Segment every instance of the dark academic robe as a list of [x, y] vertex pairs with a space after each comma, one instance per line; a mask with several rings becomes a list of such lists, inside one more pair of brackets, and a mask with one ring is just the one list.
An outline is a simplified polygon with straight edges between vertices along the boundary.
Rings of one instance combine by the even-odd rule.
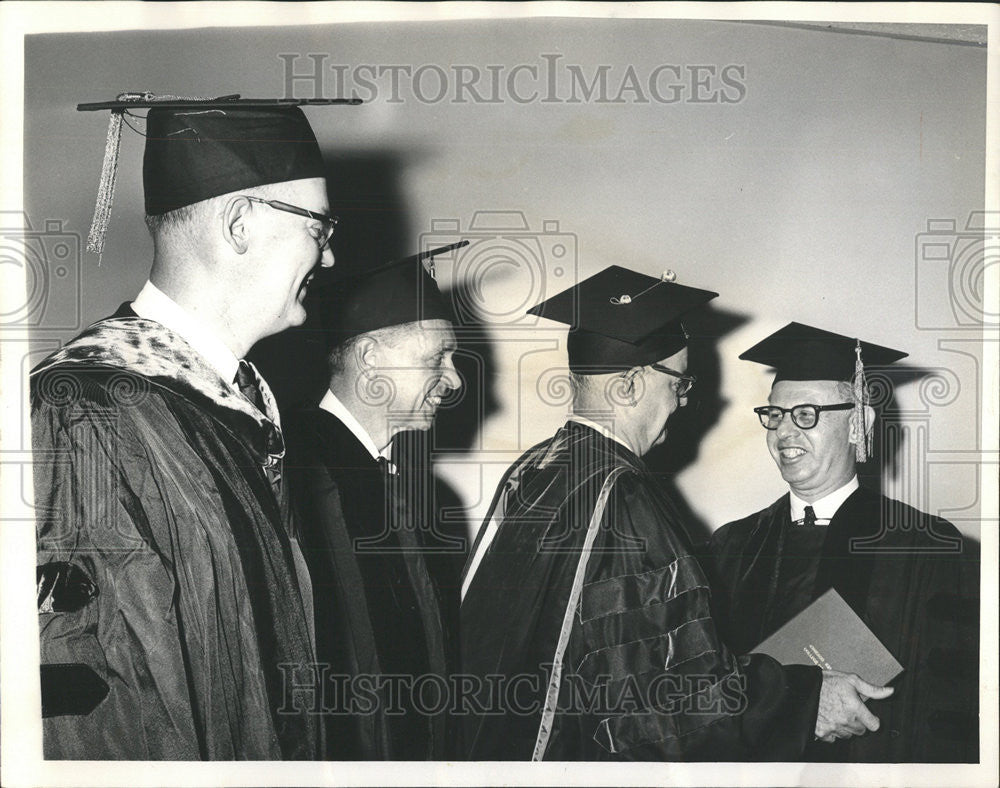
[[769, 657], [755, 656], [739, 663], [720, 642], [710, 612], [709, 586], [682, 535], [675, 506], [652, 481], [642, 460], [619, 443], [571, 420], [552, 437], [523, 455], [502, 480], [480, 535], [495, 512], [501, 524], [470, 585], [461, 607], [462, 672], [469, 677], [465, 743], [473, 760], [748, 760], [767, 755], [796, 758], [811, 737], [817, 711], [821, 672], [812, 666], [784, 669]]
[[905, 671], [892, 683], [896, 692], [886, 700], [870, 700], [867, 705], [881, 721], [880, 730], [832, 744], [814, 743], [807, 754], [809, 760], [853, 762], [974, 762], [978, 760], [978, 561], [952, 524], [860, 487], [841, 506], [828, 526], [806, 528], [791, 525], [789, 495], [784, 495], [767, 509], [718, 529], [711, 538], [707, 568], [713, 581], [717, 614], [731, 648], [745, 654], [830, 587], [834, 587], [903, 666]]
[[229, 385], [187, 343], [161, 325], [123, 309], [114, 317], [97, 323], [46, 360], [31, 375], [31, 404], [38, 549], [38, 594], [41, 643], [44, 752], [49, 759], [300, 759], [318, 756], [318, 721], [288, 699], [289, 666], [313, 664], [309, 579], [297, 544], [289, 538], [267, 470], [280, 464], [281, 436], [275, 425]]
[[420, 549], [420, 531], [401, 485], [405, 475], [391, 475], [383, 463], [376, 462], [362, 444], [337, 417], [318, 407], [294, 413], [287, 423], [288, 456], [285, 467], [296, 516], [297, 529], [313, 582], [318, 660], [329, 665], [323, 692], [326, 733], [325, 758], [344, 760], [388, 759], [401, 760], [445, 759], [450, 749], [447, 729], [446, 644], [437, 592]]

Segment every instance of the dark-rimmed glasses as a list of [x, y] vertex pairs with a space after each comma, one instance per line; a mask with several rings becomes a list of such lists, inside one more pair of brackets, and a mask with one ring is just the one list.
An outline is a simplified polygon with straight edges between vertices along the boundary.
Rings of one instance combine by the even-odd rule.
[[788, 409], [775, 406], [762, 406], [753, 409], [758, 416], [762, 426], [769, 430], [777, 430], [785, 414], [791, 414], [792, 422], [800, 429], [807, 430], [815, 427], [819, 419], [819, 413], [825, 411], [841, 411], [851, 409], [855, 407], [853, 403], [841, 403], [829, 405], [801, 404]]
[[320, 252], [327, 249], [335, 229], [339, 221], [338, 217], [331, 215], [316, 212], [277, 200], [269, 200], [247, 195], [241, 195], [250, 201], [266, 205], [274, 209], [313, 219], [321, 224], [322, 237], [316, 239], [319, 244]]
[[679, 379], [674, 388], [675, 393], [678, 398], [686, 396], [691, 390], [697, 381], [695, 376], [683, 374], [664, 366], [655, 363], [650, 365], [652, 369], [671, 376]]

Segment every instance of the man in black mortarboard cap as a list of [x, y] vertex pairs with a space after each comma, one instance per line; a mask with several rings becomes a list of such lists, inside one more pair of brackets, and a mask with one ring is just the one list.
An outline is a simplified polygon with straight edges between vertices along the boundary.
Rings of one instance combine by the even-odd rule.
[[776, 373], [767, 405], [754, 409], [766, 433], [767, 446], [790, 491], [764, 510], [719, 528], [711, 538], [707, 568], [716, 586], [716, 604], [724, 634], [738, 654], [751, 650], [832, 586], [904, 667], [891, 696], [874, 695], [851, 676], [861, 702], [855, 723], [862, 735], [846, 740], [832, 732], [820, 736], [805, 754], [809, 760], [856, 762], [976, 762], [978, 750], [978, 558], [971, 557], [958, 531], [949, 523], [859, 486], [855, 463], [869, 458], [874, 415], [865, 381], [865, 370], [898, 362], [906, 353], [798, 323], [790, 323], [742, 354], [740, 358], [773, 367]]
[[614, 265], [533, 308], [530, 313], [570, 325], [567, 347], [575, 396], [569, 421], [550, 439], [529, 450], [505, 473], [474, 545], [462, 587], [462, 666], [480, 690], [466, 711], [465, 744], [473, 760], [753, 760], [765, 756], [789, 760], [799, 757], [813, 733], [822, 678], [818, 667], [784, 666], [761, 654], [737, 661], [719, 639], [711, 615], [707, 582], [691, 550], [676, 505], [652, 479], [641, 457], [666, 438], [668, 418], [685, 405], [696, 379], [689, 375], [685, 315], [716, 297], [716, 293], [676, 284], [669, 272], [657, 278]]
[[[43, 698], [76, 698], [81, 670], [100, 691], [78, 702], [43, 705], [45, 754], [51, 759], [305, 759], [319, 756], [320, 726], [308, 708], [287, 702], [288, 684], [306, 680], [315, 667], [310, 589], [302, 555], [288, 533], [277, 495], [284, 447], [277, 410], [267, 385], [243, 357], [257, 340], [304, 321], [303, 295], [315, 268], [333, 265], [324, 164], [315, 137], [301, 109], [283, 100], [158, 101], [151, 96], [123, 96], [115, 102], [91, 245], [100, 250], [107, 227], [121, 124], [136, 107], [148, 108], [143, 175], [147, 220], [154, 244], [153, 270], [137, 298], [71, 341], [34, 370], [31, 381], [33, 448], [61, 458], [35, 467], [40, 585], [80, 605], [40, 604]], [[86, 583], [92, 594], [73, 593], [72, 582]]]
[[455, 247], [445, 247], [373, 269], [346, 273], [330, 283], [318, 297], [322, 325], [328, 339], [329, 382], [319, 405], [299, 411], [289, 419], [286, 474], [295, 508], [299, 535], [314, 587], [318, 660], [330, 668], [324, 676], [325, 757], [340, 760], [439, 760], [454, 756], [455, 742], [444, 706], [436, 705], [426, 689], [429, 680], [438, 688], [447, 687], [455, 638], [450, 608], [457, 610], [457, 588], [449, 588], [431, 574], [430, 553], [441, 546], [434, 523], [428, 520], [433, 479], [426, 463], [392, 446], [401, 431], [428, 431], [443, 400], [462, 386], [452, 359], [457, 347], [450, 305], [423, 263]]

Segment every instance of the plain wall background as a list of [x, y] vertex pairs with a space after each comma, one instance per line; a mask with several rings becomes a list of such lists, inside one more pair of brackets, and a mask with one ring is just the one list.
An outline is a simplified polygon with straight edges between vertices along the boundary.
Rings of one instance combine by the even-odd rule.
[[[467, 255], [439, 265], [439, 282], [456, 290], [483, 328], [469, 327], [463, 349], [470, 395], [443, 411], [436, 470], [457, 497], [455, 516], [476, 525], [501, 472], [522, 450], [549, 436], [565, 417], [565, 329], [512, 318], [537, 300], [615, 263], [653, 274], [673, 268], [683, 283], [721, 292], [705, 330], [722, 334], [715, 351], [692, 364], [708, 383], [700, 409], [689, 405], [690, 416], [696, 445], [656, 459], [705, 530], [763, 507], [785, 490], [751, 408], [766, 401], [770, 380], [764, 368], [736, 360], [740, 352], [792, 319], [908, 351], [907, 364], [933, 373], [927, 377], [899, 374], [890, 421], [902, 424], [903, 446], [881, 471], [885, 491], [923, 509], [943, 514], [972, 536], [979, 530], [981, 328], [974, 323], [982, 265], [974, 244], [945, 229], [928, 236], [928, 220], [955, 220], [959, 231], [984, 202], [986, 48], [733, 22], [551, 20], [361, 24], [288, 28], [36, 36], [26, 39], [25, 185], [27, 214], [54, 273], [61, 233], [87, 235], [104, 147], [107, 113], [77, 113], [74, 105], [137, 89], [186, 95], [282, 96], [286, 69], [278, 54], [297, 53], [296, 70], [311, 70], [308, 54], [325, 55], [324, 96], [339, 94], [331, 65], [439, 66], [448, 75], [450, 95], [440, 102], [419, 101], [404, 79], [399, 102], [390, 101], [388, 78], [377, 79], [378, 95], [366, 106], [306, 109], [330, 165], [331, 201], [345, 219], [334, 246], [340, 258], [379, 262], [424, 248], [431, 240], [472, 239]], [[33, 283], [39, 321], [29, 366], [85, 325], [134, 297], [147, 275], [152, 249], [142, 221], [141, 138], [125, 130], [113, 220], [104, 257], [69, 254], [63, 275]], [[659, 65], [739, 67], [746, 93], [733, 103], [641, 103], [627, 90], [623, 101], [454, 103], [455, 65], [496, 66], [505, 80], [519, 63], [545, 70], [543, 55], [557, 55], [562, 95], [569, 95], [569, 65], [591, 78], [603, 64], [613, 98], [630, 65], [643, 83]], [[530, 232], [469, 230], [475, 213], [491, 211], [522, 212]], [[427, 72], [423, 94], [434, 96], [439, 83]], [[522, 95], [546, 83], [523, 78]], [[297, 94], [312, 97], [314, 86], [300, 81]], [[708, 89], [738, 94], [715, 78]]]

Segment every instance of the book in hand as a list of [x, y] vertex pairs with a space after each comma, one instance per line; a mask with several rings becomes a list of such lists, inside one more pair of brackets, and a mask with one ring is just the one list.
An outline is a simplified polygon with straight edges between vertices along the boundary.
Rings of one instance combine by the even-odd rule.
[[904, 670], [899, 663], [844, 600], [836, 590], [831, 588], [751, 651], [768, 655], [783, 664], [817, 665], [824, 669], [856, 674], [866, 681], [877, 686], [884, 686]]

